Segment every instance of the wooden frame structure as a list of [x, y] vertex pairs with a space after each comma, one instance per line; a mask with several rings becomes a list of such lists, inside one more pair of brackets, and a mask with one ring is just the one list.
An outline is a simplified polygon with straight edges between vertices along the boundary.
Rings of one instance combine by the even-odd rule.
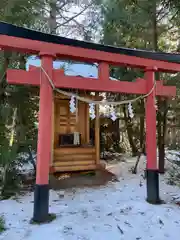
[[[67, 88], [91, 91], [104, 92], [110, 92], [138, 94], [148, 94], [154, 85], [156, 71], [171, 72], [176, 72], [180, 71], [180, 55], [176, 54], [159, 53], [107, 46], [69, 39], [42, 33], [4, 23], [0, 23], [0, 47], [4, 50], [14, 50], [39, 55], [41, 59], [41, 65], [46, 72], [53, 81], [54, 85], [58, 88]], [[53, 95], [53, 90], [49, 83], [47, 76], [43, 73], [40, 82], [40, 77], [41, 71], [39, 67], [28, 71], [18, 70], [12, 70], [10, 68], [7, 72], [7, 79], [9, 84], [28, 84], [40, 86], [40, 108], [39, 121], [38, 142], [37, 165], [37, 170], [35, 191], [34, 210], [33, 220], [39, 222], [45, 222], [48, 218], [48, 206], [49, 192], [48, 188], [49, 180], [49, 170], [52, 154], [52, 139], [53, 133], [52, 129]], [[177, 88], [169, 86], [163, 86], [163, 81], [157, 81], [156, 88], [147, 96], [146, 103], [146, 141], [147, 163], [147, 202], [156, 203], [160, 202], [159, 195], [159, 190], [158, 169], [156, 151], [156, 122], [155, 95], [167, 97], [175, 96]], [[98, 62], [98, 66], [99, 74], [97, 79], [86, 78], [65, 76], [62, 71], [53, 69], [53, 61], [55, 58], [64, 59], [69, 59], [90, 62]], [[136, 68], [140, 68], [144, 70], [144, 79], [136, 79], [136, 82], [111, 81], [109, 77], [109, 64], [120, 66], [128, 66]]]

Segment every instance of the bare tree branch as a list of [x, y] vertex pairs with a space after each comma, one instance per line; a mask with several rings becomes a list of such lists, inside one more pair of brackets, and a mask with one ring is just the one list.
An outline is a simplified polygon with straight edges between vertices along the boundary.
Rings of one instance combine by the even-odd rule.
[[[58, 28], [65, 25], [66, 24], [70, 22], [74, 19], [81, 15], [91, 6], [92, 6], [93, 2], [92, 2], [89, 4], [79, 12], [73, 16], [67, 19], [62, 23], [57, 24], [57, 28]], [[61, 11], [58, 11], [58, 15], [59, 13], [60, 15], [64, 20], [66, 18], [62, 15]]]
[[166, 8], [166, 11], [169, 7], [169, 0], [165, 1], [167, 0], [164, 0], [161, 4], [162, 7], [161, 7], [159, 11], [157, 11], [156, 15], [158, 19], [158, 15], [159, 17]]
[[168, 17], [168, 14], [170, 13], [166, 12], [158, 19], [157, 17], [157, 23], [161, 22], [163, 18], [164, 19], [167, 15]]

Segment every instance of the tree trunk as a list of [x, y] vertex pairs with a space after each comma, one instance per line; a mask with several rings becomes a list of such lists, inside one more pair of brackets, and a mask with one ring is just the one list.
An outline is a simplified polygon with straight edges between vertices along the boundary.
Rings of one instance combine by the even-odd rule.
[[162, 131], [162, 114], [161, 110], [162, 112], [161, 105], [161, 99], [159, 96], [158, 98], [157, 104], [158, 106], [157, 123], [157, 130], [158, 146], [159, 162], [159, 170], [162, 174], [163, 173], [164, 165], [164, 158], [163, 160], [164, 154], [163, 146]]
[[167, 100], [163, 100], [165, 101], [161, 101], [160, 105], [163, 107], [161, 111], [160, 120], [159, 118], [160, 125], [159, 123], [160, 127], [159, 140], [159, 146], [158, 144], [159, 150], [159, 173], [163, 174], [165, 171], [165, 137], [167, 125], [167, 111], [168, 113], [167, 104]]
[[3, 61], [0, 73], [0, 105], [3, 104], [4, 100], [6, 97], [5, 93], [7, 84], [6, 79], [6, 73], [10, 60], [10, 56], [12, 55], [8, 52], [6, 52], [4, 51], [2, 55], [2, 59]]
[[[170, 137], [170, 144], [171, 148], [176, 149], [176, 145], [177, 141], [176, 136], [176, 129], [177, 128], [173, 127], [171, 128], [170, 129], [170, 134], [171, 132]], [[174, 125], [175, 127], [176, 125], [176, 119], [175, 117], [173, 121]]]
[[132, 154], [133, 156], [137, 156], [138, 152], [138, 149], [133, 139], [133, 132], [131, 120], [129, 118], [126, 111], [126, 107], [124, 104], [123, 109], [125, 122], [127, 131], [128, 139], [132, 150]]
[[50, 12], [49, 23], [50, 33], [52, 34], [56, 34], [57, 26], [57, 20], [56, 22], [57, 18], [57, 0], [51, 0], [50, 5]]
[[120, 152], [121, 148], [120, 150], [120, 134], [119, 123], [119, 119], [117, 119], [113, 122], [112, 126], [113, 124], [113, 132], [112, 136], [113, 142], [113, 147], [116, 152]]
[[[145, 143], [144, 145], [145, 141], [145, 115], [143, 111], [143, 114], [140, 115], [140, 148], [143, 153], [145, 153]], [[141, 103], [141, 109], [144, 109], [144, 100], [142, 100]]]

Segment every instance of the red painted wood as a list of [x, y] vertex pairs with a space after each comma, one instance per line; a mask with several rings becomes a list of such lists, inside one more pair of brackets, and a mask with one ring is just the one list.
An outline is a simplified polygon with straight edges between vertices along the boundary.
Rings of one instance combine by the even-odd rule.
[[65, 76], [60, 78], [58, 72], [55, 71], [54, 76], [54, 84], [60, 88], [67, 88], [93, 91], [106, 92], [110, 92], [119, 93], [117, 92], [126, 93], [141, 94], [146, 92], [145, 83], [144, 81], [138, 80], [135, 82], [116, 81], [110, 80], [106, 81], [101, 81], [97, 79], [79, 77], [75, 77]]
[[20, 70], [12, 69], [8, 69], [7, 72], [7, 82], [10, 84], [24, 85], [28, 85], [39, 86], [40, 84], [40, 70], [38, 69], [33, 70], [30, 72], [31, 71]]
[[[51, 159], [52, 143], [52, 127], [53, 97], [53, 91], [45, 74], [42, 74], [42, 76], [40, 86], [40, 104], [39, 117], [38, 138], [37, 159], [36, 183], [37, 184], [41, 185], [50, 183], [49, 182], [49, 168]], [[49, 56], [45, 55], [47, 56], [42, 56], [41, 64], [50, 77], [52, 78], [53, 72], [53, 58], [50, 54]], [[31, 71], [30, 75], [34, 72], [32, 71]]]
[[29, 71], [32, 72], [30, 71], [35, 71], [35, 70], [39, 72], [40, 68], [41, 67], [37, 67], [33, 65], [29, 65]]
[[176, 87], [174, 86], [163, 86], [163, 81], [157, 81], [156, 84], [156, 95], [160, 96], [164, 96], [169, 97], [167, 96], [171, 97], [175, 97], [176, 95]]
[[100, 81], [109, 81], [110, 76], [109, 75], [109, 70], [110, 72], [109, 65], [109, 64], [105, 62], [101, 62], [103, 63], [99, 63], [98, 70], [98, 77]]
[[[112, 92], [116, 93], [118, 92], [122, 93], [141, 94], [147, 94], [146, 81], [143, 79], [138, 78], [135, 82], [117, 81], [109, 80], [102, 78], [102, 76], [100, 80], [91, 78], [76, 77], [68, 76], [64, 76], [63, 70], [53, 70], [53, 76], [54, 83], [57, 88], [65, 88], [85, 90], [93, 91], [106, 92]], [[11, 69], [7, 70], [7, 80], [9, 84], [28, 84], [37, 86], [40, 85], [40, 69], [35, 67], [30, 67], [29, 72], [22, 70], [17, 70]], [[163, 86], [161, 81], [157, 81], [156, 86], [156, 95], [163, 96], [176, 96], [176, 87], [172, 86]]]
[[141, 58], [137, 57], [118, 54], [94, 50], [90, 49], [86, 49], [78, 47], [68, 46], [63, 45], [44, 42], [27, 39], [20, 38], [3, 35], [1, 35], [0, 40], [0, 47], [3, 49], [20, 51], [34, 54], [38, 54], [40, 52], [46, 52], [50, 49], [53, 54], [61, 58], [65, 58], [74, 59], [80, 61], [101, 62], [103, 61], [116, 66], [122, 65], [134, 67], [139, 68], [144, 68], [153, 66], [157, 67], [159, 71], [170, 72], [180, 72], [180, 64], [161, 61]]
[[[157, 159], [156, 146], [157, 148], [156, 141], [156, 118], [155, 99], [155, 91], [154, 91], [147, 97], [146, 101], [145, 110], [146, 108], [145, 114], [146, 112], [146, 143], [147, 163], [147, 169], [157, 170]], [[147, 70], [145, 74], [145, 76], [147, 87], [147, 91], [149, 92], [152, 88], [154, 84], [155, 76], [154, 70]]]

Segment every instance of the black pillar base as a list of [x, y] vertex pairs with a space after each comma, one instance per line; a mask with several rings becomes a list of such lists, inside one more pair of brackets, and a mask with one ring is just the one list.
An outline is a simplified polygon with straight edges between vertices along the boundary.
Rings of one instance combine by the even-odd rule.
[[40, 223], [47, 222], [49, 218], [49, 185], [37, 185], [36, 183], [34, 193], [34, 210], [32, 222], [36, 223]]
[[159, 174], [158, 170], [153, 170], [147, 169], [146, 173], [147, 183], [147, 202], [153, 204], [160, 204], [163, 202], [160, 200], [159, 193]]
[[164, 170], [160, 169], [159, 170], [159, 174], [163, 174], [161, 175], [165, 174], [165, 168]]

